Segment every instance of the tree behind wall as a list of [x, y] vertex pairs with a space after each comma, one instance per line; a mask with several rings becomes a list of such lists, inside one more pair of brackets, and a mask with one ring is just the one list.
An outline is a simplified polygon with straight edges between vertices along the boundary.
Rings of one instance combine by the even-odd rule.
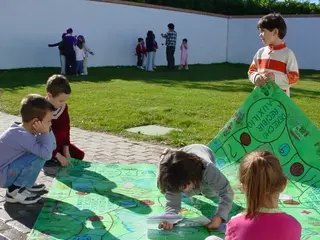
[[308, 2], [303, 2], [292, 0], [276, 1], [278, 0], [128, 0], [134, 2], [141, 2], [165, 6], [169, 6], [179, 8], [189, 9], [207, 12], [230, 15], [256, 15], [267, 14], [271, 12], [279, 12], [282, 14], [320, 14], [320, 4], [311, 3], [307, 1]]

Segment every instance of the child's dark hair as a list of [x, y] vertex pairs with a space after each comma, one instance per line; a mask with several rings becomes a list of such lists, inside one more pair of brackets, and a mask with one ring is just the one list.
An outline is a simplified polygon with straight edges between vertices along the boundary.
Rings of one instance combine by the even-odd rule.
[[167, 27], [172, 30], [174, 30], [175, 27], [173, 23], [169, 23]]
[[46, 91], [52, 95], [52, 97], [55, 97], [63, 93], [68, 95], [71, 94], [71, 88], [67, 79], [65, 76], [59, 74], [55, 74], [48, 79], [46, 86]]
[[84, 42], [78, 40], [77, 42], [77, 46], [81, 49], [83, 48]]
[[143, 42], [143, 38], [138, 38], [138, 39], [139, 44], [142, 40]]
[[187, 42], [189, 41], [185, 38], [184, 37], [183, 42]]
[[153, 39], [153, 34], [154, 36], [153, 31], [149, 30], [147, 33], [147, 37]]
[[85, 39], [83, 35], [80, 35], [77, 37], [77, 41], [81, 41], [79, 42], [85, 43]]
[[72, 28], [68, 28], [66, 31], [67, 34], [72, 34], [73, 33], [73, 29]]
[[243, 186], [245, 193], [247, 201], [247, 205], [246, 216], [251, 219], [255, 217], [260, 208], [264, 207], [266, 202], [270, 199], [272, 195], [276, 193], [280, 193], [283, 189], [285, 185], [287, 180], [284, 174], [279, 161], [271, 152], [265, 151], [257, 151], [251, 153], [247, 155], [241, 163], [239, 171], [239, 178], [240, 182]]
[[43, 97], [37, 94], [30, 94], [26, 96], [25, 96], [21, 102], [20, 110], [20, 114], [22, 118], [22, 122], [27, 123], [36, 118], [41, 122], [48, 112], [50, 112], [55, 111], [55, 107], [47, 100]]
[[278, 29], [279, 33], [279, 38], [282, 39], [286, 36], [287, 30], [287, 26], [284, 19], [283, 18], [279, 13], [272, 13], [262, 17], [259, 21], [257, 25], [258, 29], [266, 29], [270, 31], [273, 31], [274, 29]]
[[195, 188], [200, 188], [200, 184], [202, 177], [204, 166], [201, 160], [197, 155], [180, 151], [170, 151], [165, 154], [160, 162], [159, 167], [159, 172], [157, 180], [157, 185], [161, 192], [165, 193], [168, 191], [177, 192], [181, 192], [188, 184], [193, 183]]

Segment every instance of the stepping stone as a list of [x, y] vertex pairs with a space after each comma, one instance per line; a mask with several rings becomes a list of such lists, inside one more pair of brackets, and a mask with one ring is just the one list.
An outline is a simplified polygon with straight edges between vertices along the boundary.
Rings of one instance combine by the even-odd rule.
[[136, 133], [153, 136], [165, 135], [171, 132], [172, 131], [176, 130], [177, 131], [181, 131], [181, 130], [173, 128], [164, 127], [157, 125], [145, 125], [147, 126], [142, 126], [133, 128], [125, 129], [130, 132]]

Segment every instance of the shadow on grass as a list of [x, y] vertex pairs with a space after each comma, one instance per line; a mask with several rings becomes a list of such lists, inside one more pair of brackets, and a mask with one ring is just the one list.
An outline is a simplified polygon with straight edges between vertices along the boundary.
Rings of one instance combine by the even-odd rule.
[[[92, 163], [79, 161], [73, 161], [74, 166], [61, 169], [56, 180], [69, 188], [55, 186], [48, 198], [41, 199], [38, 203], [28, 205], [4, 203], [4, 208], [8, 215], [12, 218], [28, 228], [36, 230], [30, 234], [29, 239], [45, 239], [50, 236], [56, 239], [88, 239], [92, 238], [88, 236], [98, 236], [102, 239], [118, 239], [110, 232], [117, 232], [118, 226], [129, 224], [131, 219], [138, 221], [144, 218], [152, 212], [151, 207], [146, 203], [137, 199], [132, 196], [125, 195], [115, 191], [117, 184], [104, 176], [97, 172], [88, 170]], [[107, 173], [116, 175], [119, 174], [119, 170], [115, 169]], [[128, 239], [130, 239], [130, 232], [122, 235], [128, 234]], [[115, 220], [116, 215], [119, 219]]]
[[[168, 85], [174, 85], [178, 83], [197, 82], [206, 82], [231, 80], [247, 78], [246, 72], [247, 66], [240, 64], [214, 64], [210, 65], [196, 65], [192, 66], [190, 71], [169, 70], [164, 67], [159, 67], [155, 72], [148, 72], [131, 67], [108, 67], [90, 68], [90, 76], [69, 76], [68, 79], [72, 82], [107, 82], [114, 79], [121, 79], [129, 81], [143, 81], [147, 83], [152, 83]], [[14, 70], [0, 71], [0, 87], [9, 90], [11, 87], [16, 89], [20, 87], [32, 86], [45, 83], [48, 77], [59, 72], [59, 68], [39, 68], [35, 69], [29, 68], [31, 69], [18, 69]]]
[[[192, 65], [189, 71], [168, 70], [166, 67], [160, 67], [153, 72], [148, 72], [131, 67], [105, 67], [89, 68], [90, 76], [68, 76], [70, 83], [81, 82], [89, 82], [93, 83], [104, 82], [108, 82], [112, 80], [119, 79], [126, 81], [140, 81], [149, 84], [155, 84], [170, 87], [183, 87], [191, 89], [198, 89], [211, 90], [225, 92], [244, 92], [249, 93], [254, 89], [249, 80], [246, 84], [242, 81], [237, 82], [233, 80], [247, 80], [247, 75], [248, 65], [242, 64], [238, 64], [220, 63], [222, 64], [200, 65]], [[28, 69], [4, 70], [0, 71], [0, 89], [7, 91], [15, 91], [26, 87], [39, 85], [43, 86], [50, 75], [60, 72], [58, 68], [42, 68], [32, 69]], [[292, 97], [300, 96], [315, 98], [320, 96], [320, 91], [301, 89], [298, 84], [292, 91]], [[320, 82], [320, 71], [304, 70], [301, 73], [301, 78], [310, 81]], [[222, 80], [224, 84], [212, 84], [212, 82], [217, 82]]]

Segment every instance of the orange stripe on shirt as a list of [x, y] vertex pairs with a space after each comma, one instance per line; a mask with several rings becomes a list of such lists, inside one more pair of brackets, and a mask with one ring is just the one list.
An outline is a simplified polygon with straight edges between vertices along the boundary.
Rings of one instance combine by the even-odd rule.
[[292, 72], [294, 71], [290, 72], [287, 73], [288, 81], [289, 84], [296, 84], [299, 80], [299, 73], [297, 72]]
[[259, 69], [268, 69], [277, 71], [281, 72], [286, 73], [286, 63], [281, 62], [281, 61], [270, 59], [258, 59]]
[[251, 75], [252, 73], [257, 72], [257, 68], [255, 64], [253, 63], [252, 63], [249, 68], [248, 73], [248, 75]]

